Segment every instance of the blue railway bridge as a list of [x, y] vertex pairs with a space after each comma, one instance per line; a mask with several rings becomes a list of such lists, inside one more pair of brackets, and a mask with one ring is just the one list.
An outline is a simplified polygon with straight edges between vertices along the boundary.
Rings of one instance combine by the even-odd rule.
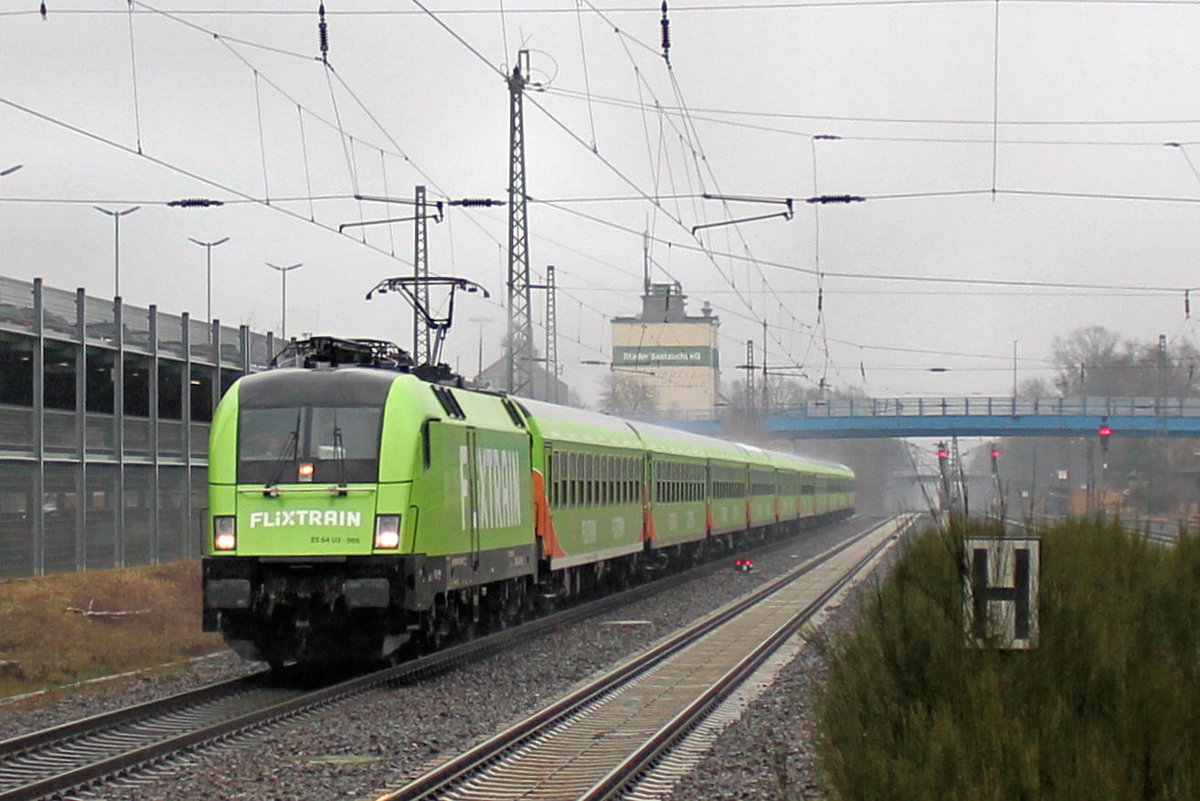
[[[1108, 397], [1044, 398], [1033, 400], [989, 397], [911, 397], [812, 401], [799, 406], [772, 408], [761, 420], [762, 429], [776, 437], [797, 439], [826, 438], [1082, 436], [1096, 435], [1102, 426], [1107, 426], [1115, 437], [1167, 437], [1200, 438], [1200, 398]], [[726, 422], [720, 419], [675, 421], [674, 425], [701, 433], [719, 434]]]

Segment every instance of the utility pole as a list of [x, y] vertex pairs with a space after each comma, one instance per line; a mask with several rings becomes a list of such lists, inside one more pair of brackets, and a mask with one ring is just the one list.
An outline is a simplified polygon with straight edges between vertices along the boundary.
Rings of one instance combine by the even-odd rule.
[[746, 344], [747, 346], [747, 359], [746, 363], [747, 377], [747, 414], [753, 416], [755, 403], [754, 382], [755, 363], [754, 344], [752, 339], [748, 339]]
[[528, 84], [529, 66], [529, 50], [519, 50], [517, 62], [508, 81], [510, 93], [510, 174], [508, 202], [509, 206], [508, 301], [508, 356], [506, 364], [506, 390], [516, 395], [528, 391], [532, 382], [532, 323], [530, 294], [523, 102], [523, 91]]
[[1013, 388], [1012, 393], [1014, 409], [1014, 414], [1016, 413], [1015, 408], [1017, 400], [1018, 388], [1017, 376], [1018, 354], [1018, 340], [1013, 340]]
[[650, 292], [650, 261], [649, 234], [648, 230], [644, 230], [643, 235], [643, 294], [648, 296]]
[[765, 318], [762, 323], [763, 333], [763, 345], [762, 352], [763, 356], [762, 369], [762, 412], [764, 417], [768, 414], [769, 408], [768, 372], [767, 361], [767, 335], [768, 325]]
[[[414, 279], [413, 292], [420, 307], [428, 309], [429, 305], [429, 287], [426, 280], [429, 274], [428, 263], [426, 203], [426, 186], [419, 185], [415, 187], [414, 215]], [[415, 364], [432, 364], [430, 332], [420, 315], [414, 307], [413, 328], [413, 358]]]

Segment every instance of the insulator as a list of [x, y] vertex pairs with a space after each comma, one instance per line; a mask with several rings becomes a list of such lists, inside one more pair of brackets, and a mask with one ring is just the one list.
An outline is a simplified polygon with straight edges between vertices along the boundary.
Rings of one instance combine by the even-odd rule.
[[199, 207], [222, 206], [224, 201], [204, 198], [186, 198], [169, 201], [167, 205], [173, 207]]
[[40, 5], [40, 15], [44, 22], [47, 18], [47, 9], [44, 0]]
[[664, 58], [669, 59], [670, 41], [669, 24], [669, 20], [667, 16], [667, 2], [664, 0], [662, 4], [661, 35], [661, 42]]
[[1190, 319], [1190, 291], [1185, 290], [1185, 317]]
[[492, 198], [468, 198], [456, 202], [455, 204], [465, 207], [489, 207], [495, 205], [500, 205], [502, 202]]
[[319, 5], [319, 37], [320, 51], [322, 55], [322, 59], [326, 61], [328, 50], [328, 38], [327, 25], [325, 19], [325, 10], [323, 2]]

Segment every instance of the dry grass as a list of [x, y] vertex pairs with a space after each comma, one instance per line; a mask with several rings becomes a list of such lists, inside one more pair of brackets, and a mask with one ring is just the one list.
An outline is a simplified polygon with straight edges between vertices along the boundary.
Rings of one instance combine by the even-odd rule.
[[[201, 633], [200, 569], [198, 559], [152, 567], [72, 574], [0, 582], [0, 659], [20, 666], [0, 673], [0, 697], [66, 684], [98, 676], [160, 665], [223, 649], [219, 635]], [[147, 611], [123, 617], [84, 616], [67, 608], [89, 609], [96, 611], [123, 612]]]

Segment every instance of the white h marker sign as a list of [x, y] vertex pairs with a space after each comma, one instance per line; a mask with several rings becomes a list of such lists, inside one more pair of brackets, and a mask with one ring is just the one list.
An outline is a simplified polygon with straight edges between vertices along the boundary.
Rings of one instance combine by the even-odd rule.
[[964, 590], [963, 599], [964, 635], [968, 644], [975, 647], [995, 647], [1009, 649], [1030, 649], [1036, 647], [1038, 636], [1038, 596], [1040, 573], [1040, 540], [1035, 538], [1024, 539], [968, 538], [964, 544]]

